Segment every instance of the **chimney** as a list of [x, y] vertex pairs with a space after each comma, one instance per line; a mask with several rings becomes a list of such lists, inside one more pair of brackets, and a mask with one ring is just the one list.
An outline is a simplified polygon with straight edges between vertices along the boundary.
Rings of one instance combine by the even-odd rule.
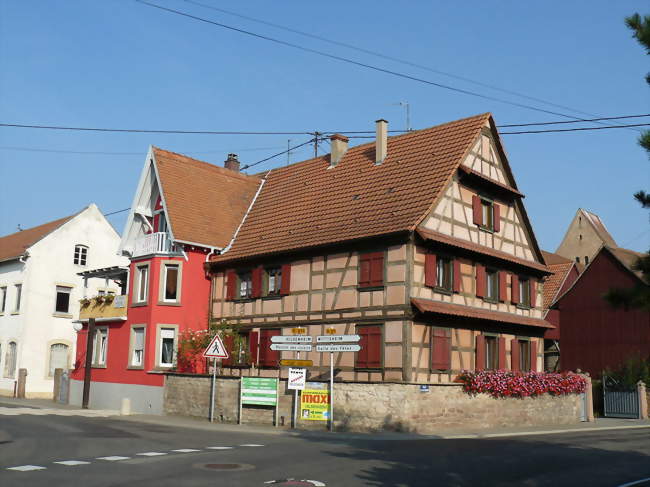
[[385, 119], [380, 119], [376, 121], [376, 164], [379, 165], [383, 163], [387, 155], [387, 141], [388, 123]]
[[349, 140], [346, 136], [339, 134], [335, 134], [330, 137], [331, 148], [330, 163], [330, 167], [335, 167], [341, 160], [347, 151], [348, 147]]
[[237, 172], [239, 172], [240, 166], [240, 161], [239, 163], [237, 154], [231, 153], [229, 153], [227, 159], [224, 163], [224, 167], [227, 169]]

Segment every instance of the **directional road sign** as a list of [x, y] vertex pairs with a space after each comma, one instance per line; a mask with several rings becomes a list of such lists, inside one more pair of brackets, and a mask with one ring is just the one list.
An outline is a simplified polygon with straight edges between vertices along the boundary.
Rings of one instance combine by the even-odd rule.
[[311, 360], [295, 359], [283, 359], [279, 361], [279, 365], [281, 366], [298, 367], [312, 367], [313, 365], [313, 361]]
[[221, 339], [216, 333], [209, 345], [206, 349], [203, 354], [204, 357], [215, 358], [223, 358], [228, 359], [229, 355]]
[[298, 351], [312, 352], [312, 345], [308, 344], [281, 344], [273, 343], [270, 347], [271, 350], [278, 351], [295, 351], [300, 352]]
[[321, 345], [316, 345], [316, 352], [357, 352], [361, 350], [361, 346], [356, 344], [325, 344]]
[[317, 336], [317, 343], [330, 343], [351, 342], [358, 342], [362, 338], [358, 335], [326, 335], [324, 336]]
[[310, 336], [271, 336], [271, 343], [311, 343], [314, 339]]

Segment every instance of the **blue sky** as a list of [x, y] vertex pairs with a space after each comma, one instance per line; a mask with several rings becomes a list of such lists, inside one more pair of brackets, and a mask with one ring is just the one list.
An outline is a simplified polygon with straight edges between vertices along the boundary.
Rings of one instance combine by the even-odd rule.
[[[499, 124], [553, 121], [561, 117], [461, 94], [328, 59], [164, 12], [129, 0], [88, 1], [0, 0], [0, 123], [101, 127], [233, 131], [324, 131], [373, 130], [376, 118], [389, 119], [391, 129], [405, 128], [405, 110], [396, 103], [409, 101], [413, 128], [422, 128], [489, 110]], [[360, 0], [353, 2], [223, 2], [197, 0], [224, 9], [307, 32], [601, 116], [650, 113], [650, 91], [644, 81], [649, 60], [622, 21], [633, 12], [648, 13], [646, 1], [465, 2]], [[307, 140], [308, 136], [233, 136], [95, 133], [0, 127], [0, 236], [70, 214], [94, 201], [105, 213], [129, 207], [149, 143], [220, 165], [229, 152], [237, 152], [244, 163], [254, 162], [286, 148], [289, 137], [294, 145]], [[541, 247], [555, 249], [579, 206], [599, 214], [620, 246], [646, 251], [650, 242], [648, 215], [631, 197], [637, 189], [650, 189], [648, 157], [636, 143], [638, 132], [628, 129], [553, 134], [503, 135], [503, 141]], [[579, 114], [305, 37], [178, 0], [151, 0], [161, 5], [293, 43], [458, 88], [573, 115]], [[255, 167], [260, 170], [286, 163], [286, 155]], [[109, 218], [119, 232], [123, 231], [125, 212]], [[310, 148], [292, 154], [293, 162], [310, 157]]]

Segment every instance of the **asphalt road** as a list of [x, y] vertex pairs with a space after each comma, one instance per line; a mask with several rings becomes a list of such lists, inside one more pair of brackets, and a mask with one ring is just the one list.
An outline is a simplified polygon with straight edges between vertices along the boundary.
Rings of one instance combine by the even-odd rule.
[[[149, 486], [164, 487], [320, 485], [296, 482], [305, 479], [318, 481], [327, 486], [601, 486], [612, 487], [650, 477], [650, 429], [644, 429], [491, 439], [409, 440], [337, 439], [337, 435], [306, 435], [298, 437], [261, 433], [220, 432], [122, 420], [117, 418], [94, 418], [23, 414], [16, 416], [0, 416], [0, 487], [42, 487]], [[28, 466], [45, 468], [24, 471], [7, 469]], [[267, 482], [289, 478], [296, 481], [273, 484]], [[89, 462], [75, 465], [54, 462]]]

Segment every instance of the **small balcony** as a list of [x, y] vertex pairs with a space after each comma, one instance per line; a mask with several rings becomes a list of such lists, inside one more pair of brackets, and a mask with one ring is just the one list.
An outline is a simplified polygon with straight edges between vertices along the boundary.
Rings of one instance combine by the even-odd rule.
[[127, 315], [128, 299], [127, 295], [103, 295], [90, 298], [85, 298], [80, 301], [80, 306], [79, 321], [85, 322], [90, 318], [94, 318], [100, 321], [124, 321]]
[[146, 255], [163, 254], [181, 254], [180, 250], [169, 238], [168, 234], [165, 232], [157, 232], [142, 236], [135, 241], [133, 254], [132, 257], [137, 257]]

